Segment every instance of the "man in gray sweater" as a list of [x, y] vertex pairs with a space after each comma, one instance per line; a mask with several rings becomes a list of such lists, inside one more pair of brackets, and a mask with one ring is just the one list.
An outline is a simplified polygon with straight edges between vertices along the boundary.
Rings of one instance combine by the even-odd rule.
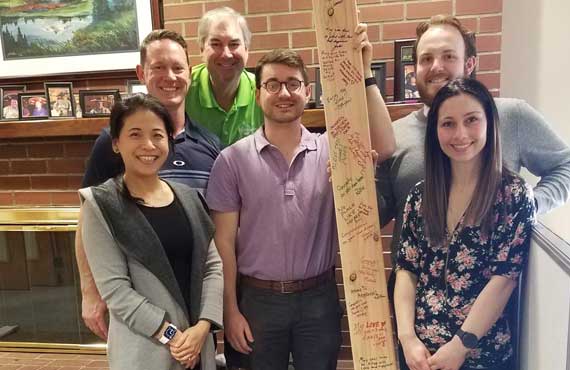
[[[454, 17], [440, 15], [432, 17], [430, 21], [418, 25], [414, 57], [416, 71], [417, 87], [425, 107], [393, 123], [397, 145], [397, 149], [392, 158], [382, 163], [377, 170], [377, 186], [381, 223], [385, 224], [395, 217], [396, 221], [394, 228], [392, 243], [392, 260], [394, 260], [401, 230], [403, 209], [408, 193], [413, 186], [424, 178], [424, 144], [427, 116], [432, 100], [441, 87], [452, 79], [471, 75], [475, 68], [476, 62], [475, 37]], [[539, 214], [545, 213], [565, 203], [570, 196], [570, 149], [550, 127], [539, 113], [522, 100], [499, 98], [495, 99], [500, 119], [501, 139], [504, 163], [512, 170], [519, 172], [522, 166], [541, 179], [534, 190], [536, 206]]]

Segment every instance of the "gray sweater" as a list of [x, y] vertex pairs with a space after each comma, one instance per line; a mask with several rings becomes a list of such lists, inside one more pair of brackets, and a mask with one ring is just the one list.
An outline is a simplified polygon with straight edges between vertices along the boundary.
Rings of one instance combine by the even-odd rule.
[[[497, 98], [495, 101], [499, 115], [503, 161], [508, 168], [519, 173], [522, 166], [541, 179], [533, 191], [539, 215], [565, 203], [570, 196], [570, 149], [549, 126], [542, 115], [524, 101], [516, 99]], [[397, 249], [402, 225], [403, 208], [409, 192], [415, 184], [424, 178], [424, 145], [427, 120], [422, 108], [395, 122], [394, 126], [397, 148], [392, 158], [379, 165], [376, 177], [381, 225], [388, 223], [392, 218], [396, 218], [392, 242], [392, 253]]]

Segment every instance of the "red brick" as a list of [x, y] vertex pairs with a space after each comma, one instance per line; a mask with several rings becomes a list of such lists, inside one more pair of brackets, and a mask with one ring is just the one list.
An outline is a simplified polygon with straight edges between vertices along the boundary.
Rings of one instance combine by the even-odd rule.
[[0, 179], [0, 190], [30, 190], [30, 176], [2, 176]]
[[502, 0], [456, 0], [456, 15], [475, 14], [502, 13]]
[[[194, 66], [203, 63], [203, 60], [201, 56], [189, 56], [189, 61], [191, 66]], [[247, 65], [248, 66], [250, 66], [249, 61]]]
[[47, 168], [46, 161], [42, 160], [20, 160], [16, 161], [11, 161], [11, 174], [28, 174], [45, 173]]
[[73, 173], [78, 173], [82, 174], [85, 168], [85, 164], [84, 160], [76, 159], [71, 160], [69, 159], [63, 160], [59, 160], [49, 160], [48, 163], [49, 173], [62, 173], [66, 174]]
[[488, 89], [496, 89], [500, 88], [500, 73], [496, 72], [492, 72], [494, 73], [481, 73], [477, 74], [477, 80], [478, 80], [484, 84]]
[[205, 2], [206, 11], [207, 11], [220, 7], [225, 7], [223, 6], [229, 7], [235, 10], [240, 13], [244, 13], [245, 11], [245, 1], [243, 0], [234, 0], [214, 1], [210, 0]]
[[434, 2], [412, 3], [406, 4], [406, 19], [410, 19], [429, 18], [434, 15], [439, 14], [452, 14], [452, 5], [451, 1], [432, 1]]
[[9, 173], [10, 171], [10, 163], [7, 161], [0, 161], [0, 174], [4, 175]]
[[501, 35], [477, 35], [476, 42], [478, 52], [495, 52], [501, 50]]
[[[394, 62], [392, 61], [387, 61], [386, 64], [386, 76], [384, 77], [393, 77], [394, 75]], [[384, 234], [389, 233], [391, 234], [391, 231], [387, 231], [390, 224], [388, 224], [382, 229], [382, 233]]]
[[369, 41], [374, 42], [379, 42], [380, 40], [380, 25], [373, 25], [369, 24], [367, 30]]
[[312, 10], [312, 0], [291, 0], [291, 9], [292, 11], [301, 10]]
[[312, 13], [296, 13], [293, 17], [291, 14], [279, 15], [271, 16], [269, 20], [270, 26], [270, 30], [273, 31], [287, 30], [312, 28]]
[[163, 7], [164, 11], [164, 18], [166, 22], [172, 20], [176, 20], [180, 19], [183, 20], [200, 18], [203, 13], [203, 8], [202, 3], [187, 3], [180, 5], [172, 5]]
[[[357, 0], [357, 4], [359, 5], [364, 4], [378, 4], [379, 2], [379, 0]], [[400, 0], [396, 0], [398, 1]], [[359, 8], [360, 10], [360, 7]]]
[[51, 194], [48, 192], [14, 192], [14, 203], [18, 205], [51, 205]]
[[313, 49], [306, 49], [298, 50], [300, 49], [295, 49], [295, 50], [300, 56], [304, 62], [304, 63], [308, 65], [313, 64]]
[[288, 1], [278, 0], [255, 0], [253, 1], [248, 1], [248, 14], [261, 13], [267, 12], [267, 13], [288, 11]]
[[478, 19], [476, 18], [470, 17], [466, 17], [464, 18], [459, 18], [460, 21], [462, 25], [468, 29], [470, 31], [474, 32], [478, 32]]
[[[72, 191], [68, 192], [52, 192], [52, 205], [60, 205], [64, 206], [73, 205], [79, 205], [80, 201], [79, 202], [79, 197], [76, 191]], [[89, 363], [89, 360], [81, 360], [85, 362], [86, 361]], [[89, 364], [87, 364], [87, 366], [92, 366]], [[55, 363], [52, 364], [55, 365]]]
[[479, 55], [479, 65], [478, 67], [480, 71], [500, 70], [501, 56], [501, 54], [488, 54], [484, 55]]
[[68, 188], [71, 189], [77, 189], [81, 188], [81, 184], [82, 182], [83, 176], [73, 176], [67, 175], [68, 181]]
[[37, 143], [29, 145], [28, 152], [30, 158], [63, 157], [63, 144], [53, 144], [55, 143], [39, 144]]
[[386, 42], [388, 43], [373, 43], [373, 58], [374, 60], [383, 59], [393, 59], [394, 57], [394, 44], [390, 42]]
[[5, 144], [0, 145], [0, 158], [6, 159], [21, 158], [26, 158], [26, 146], [21, 144]]
[[359, 20], [362, 22], [375, 22], [391, 20], [398, 20], [403, 19], [404, 15], [404, 6], [401, 4], [393, 4], [391, 5], [363, 6], [359, 8], [360, 10]]
[[188, 22], [184, 22], [184, 36], [187, 38], [192, 38], [197, 37], [198, 21], [186, 21]]
[[183, 28], [184, 24], [185, 23], [177, 22], [165, 22], [165, 24], [164, 28], [177, 33], [184, 36]]
[[315, 31], [303, 31], [299, 32], [292, 32], [292, 47], [296, 48], [307, 47], [316, 47], [316, 35]]
[[200, 55], [201, 53], [198, 43], [194, 40], [196, 39], [189, 39], [191, 40], [186, 39], [187, 43], [187, 51], [188, 55]]
[[31, 176], [31, 188], [35, 190], [61, 189], [65, 189], [69, 188], [68, 182], [67, 175], [63, 175], [59, 176], [47, 175], [49, 176]]
[[501, 32], [502, 28], [502, 18], [499, 14], [499, 16], [495, 16], [485, 17], [480, 18], [480, 27], [479, 32], [484, 33], [488, 33]]
[[246, 17], [246, 20], [249, 28], [251, 32], [255, 33], [258, 32], [265, 32], [268, 30], [268, 26], [267, 17], [265, 16], [254, 16], [250, 17]]
[[383, 24], [383, 40], [409, 39], [415, 38], [415, 32], [418, 22], [408, 22], [404, 23], [399, 23]]
[[93, 146], [93, 142], [78, 142], [74, 143], [67, 143], [64, 145], [65, 151], [65, 157], [88, 157], [91, 152]]
[[273, 34], [269, 34], [257, 35], [252, 39], [252, 43], [251, 50], [271, 50], [277, 48], [285, 48], [289, 47], [289, 38], [287, 33], [277, 33]]
[[6, 192], [0, 192], [0, 206], [12, 206], [13, 204], [13, 196], [11, 192], [10, 193]]
[[386, 79], [386, 85], [385, 83], [386, 91], [386, 95], [389, 96], [393, 96], [394, 94], [394, 79], [392, 78], [388, 79]]

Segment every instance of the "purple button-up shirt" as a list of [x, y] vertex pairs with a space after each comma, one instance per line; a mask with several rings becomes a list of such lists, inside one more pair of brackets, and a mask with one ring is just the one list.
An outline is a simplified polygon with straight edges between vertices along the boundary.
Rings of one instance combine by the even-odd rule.
[[254, 134], [242, 139], [221, 152], [212, 169], [208, 186], [206, 199], [210, 208], [220, 212], [239, 212], [239, 231], [237, 237], [236, 252], [238, 272], [258, 279], [284, 281], [305, 279], [321, 274], [334, 266], [338, 243], [332, 188], [326, 168], [329, 157], [328, 139], [326, 135], [312, 134], [302, 126], [301, 142], [290, 166], [277, 148], [268, 142], [261, 127]]

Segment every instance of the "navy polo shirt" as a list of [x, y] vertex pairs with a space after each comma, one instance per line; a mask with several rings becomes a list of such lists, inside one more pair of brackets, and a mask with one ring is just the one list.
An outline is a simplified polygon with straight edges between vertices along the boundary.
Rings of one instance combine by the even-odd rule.
[[[220, 144], [218, 138], [194, 122], [186, 114], [185, 121], [185, 130], [174, 138], [174, 152], [168, 158], [159, 172], [161, 178], [179, 182], [202, 191], [206, 189], [212, 165], [220, 152]], [[124, 165], [120, 156], [112, 151], [112, 140], [109, 128], [104, 128], [96, 141], [92, 150], [82, 182], [82, 187], [97, 185], [124, 172]]]

